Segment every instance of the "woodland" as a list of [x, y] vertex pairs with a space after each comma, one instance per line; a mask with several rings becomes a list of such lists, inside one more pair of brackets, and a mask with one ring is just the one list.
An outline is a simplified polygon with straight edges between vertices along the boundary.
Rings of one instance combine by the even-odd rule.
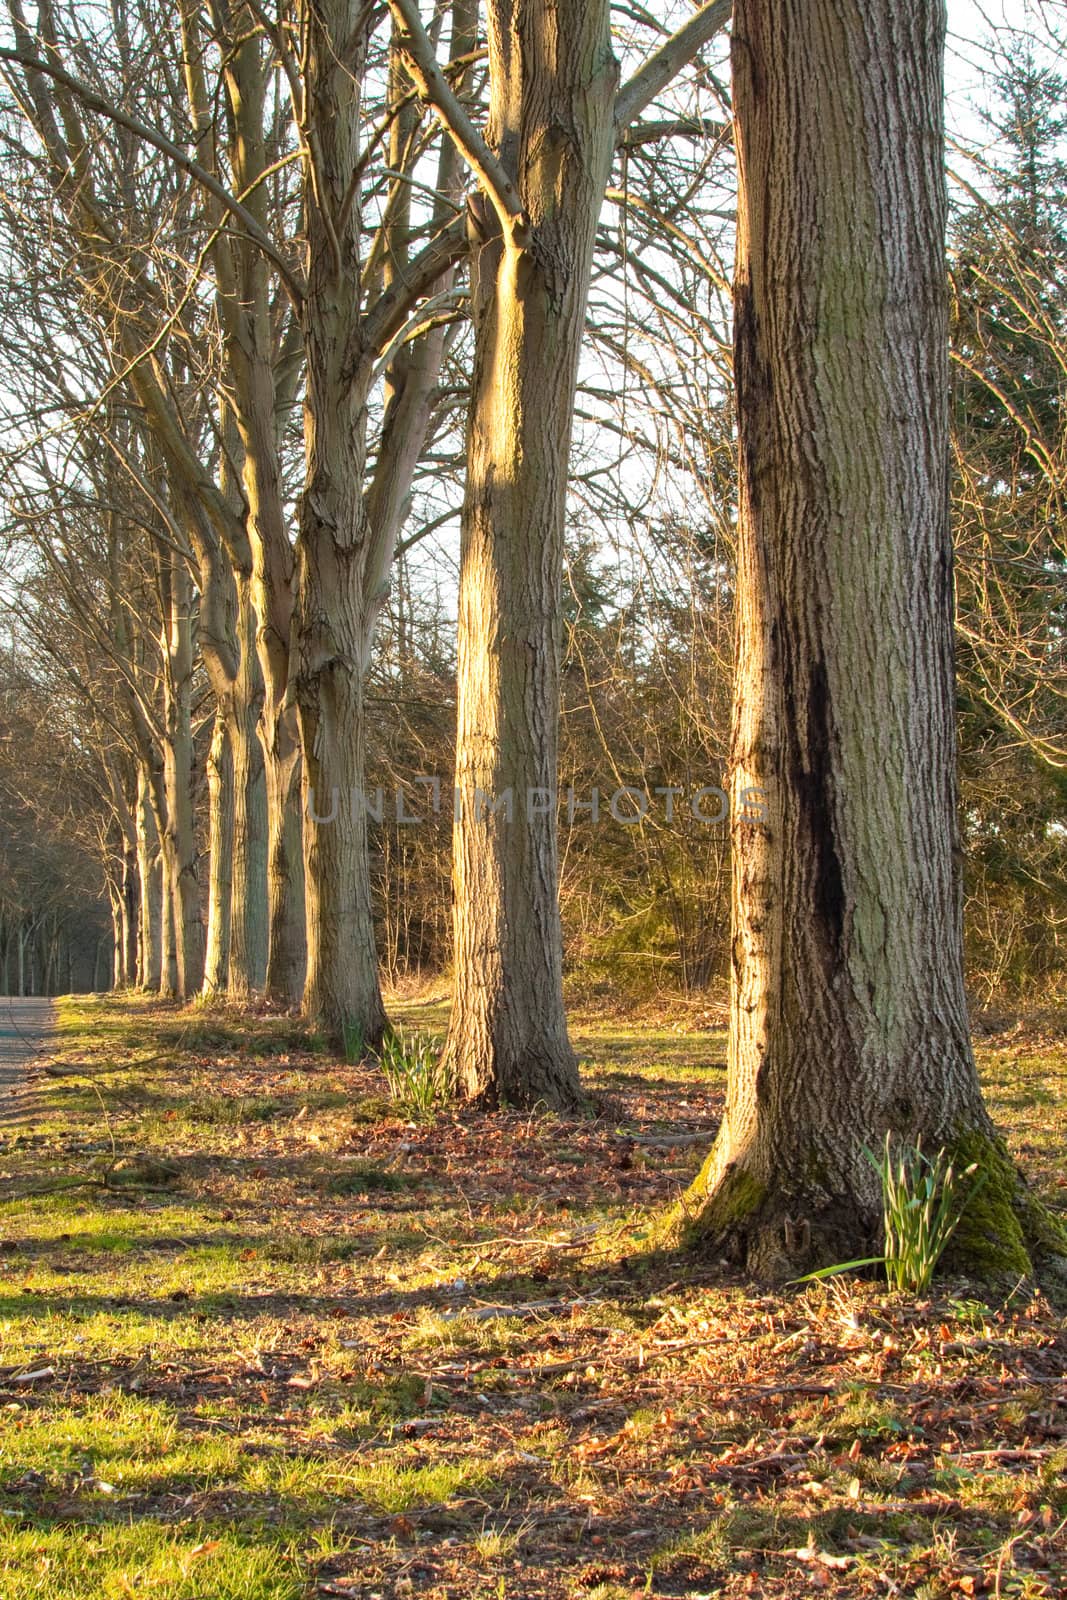
[[659, 0], [3, 0], [0, 47], [0, 1585], [2, 1600], [306, 1600], [313, 1595], [465, 1597], [1014, 1596], [1067, 1595], [1067, 523], [1067, 7], [1062, 0]]

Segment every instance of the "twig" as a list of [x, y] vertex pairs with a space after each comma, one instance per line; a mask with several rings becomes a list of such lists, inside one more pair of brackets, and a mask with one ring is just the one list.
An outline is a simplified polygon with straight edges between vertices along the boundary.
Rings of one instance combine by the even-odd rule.
[[616, 139], [621, 142], [629, 126], [709, 40], [730, 21], [733, 0], [710, 0], [653, 54], [619, 91], [615, 108]]
[[33, 1198], [71, 1191], [86, 1187], [102, 1189], [112, 1194], [174, 1194], [174, 1186], [139, 1184], [131, 1182], [118, 1184], [110, 1182], [105, 1178], [84, 1178], [35, 1188], [23, 1189], [17, 1192], [0, 1196], [0, 1205], [27, 1198]]
[[127, 130], [163, 154], [212, 194], [241, 224], [248, 235], [275, 265], [294, 305], [298, 309], [303, 305], [305, 287], [300, 277], [246, 207], [211, 173], [158, 130], [123, 111], [121, 107], [111, 104], [91, 87], [51, 61], [34, 57], [22, 49], [1, 48], [0, 61], [20, 67], [28, 74], [41, 74], [50, 78], [73, 94], [86, 107]]
[[444, 1314], [444, 1320], [451, 1321], [466, 1317], [477, 1321], [511, 1317], [533, 1317], [543, 1314], [594, 1307], [601, 1303], [595, 1300], [578, 1299], [569, 1301], [559, 1300], [549, 1300], [508, 1305], [504, 1303], [458, 1307]]
[[716, 1129], [712, 1128], [701, 1132], [673, 1135], [619, 1135], [626, 1141], [643, 1148], [673, 1148], [707, 1143], [714, 1137]]
[[433, 45], [422, 22], [417, 0], [388, 0], [397, 30], [398, 43], [404, 55], [408, 71], [422, 99], [430, 105], [473, 171], [496, 211], [504, 237], [522, 245], [526, 224], [520, 198], [508, 173], [477, 130], [440, 68]]

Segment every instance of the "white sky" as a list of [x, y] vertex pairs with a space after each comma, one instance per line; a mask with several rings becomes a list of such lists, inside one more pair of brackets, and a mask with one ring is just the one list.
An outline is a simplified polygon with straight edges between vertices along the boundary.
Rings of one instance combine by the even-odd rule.
[[972, 109], [974, 103], [982, 104], [981, 78], [983, 64], [988, 72], [988, 49], [1000, 32], [1032, 30], [1037, 40], [1047, 40], [1052, 32], [1067, 38], [1067, 0], [947, 0], [949, 37], [946, 64], [946, 80], [949, 128], [973, 137], [980, 127]]

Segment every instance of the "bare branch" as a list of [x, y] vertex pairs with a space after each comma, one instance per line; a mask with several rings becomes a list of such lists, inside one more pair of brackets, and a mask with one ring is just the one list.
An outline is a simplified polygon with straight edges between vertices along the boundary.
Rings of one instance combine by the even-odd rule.
[[704, 45], [729, 22], [732, 10], [732, 0], [710, 0], [694, 16], [656, 51], [620, 90], [616, 100], [615, 116], [617, 141], [622, 142], [630, 125]]
[[403, 278], [397, 278], [369, 311], [364, 321], [363, 334], [368, 349], [381, 353], [387, 349], [400, 330], [413, 307], [438, 281], [445, 272], [462, 258], [467, 248], [466, 232], [461, 222], [457, 220], [436, 237], [405, 267]]
[[32, 57], [18, 50], [0, 48], [0, 60], [20, 67], [24, 72], [43, 74], [64, 87], [90, 109], [128, 130], [165, 155], [215, 197], [241, 224], [248, 235], [275, 265], [295, 306], [299, 308], [304, 298], [304, 287], [298, 275], [249, 211], [210, 172], [162, 133], [111, 104], [101, 95], [58, 65]]
[[503, 166], [473, 124], [440, 68], [433, 45], [421, 21], [417, 0], [388, 0], [398, 31], [398, 42], [410, 74], [423, 99], [433, 108], [446, 131], [452, 136], [496, 210], [505, 237], [524, 242], [516, 236], [525, 228], [525, 218], [516, 188]]

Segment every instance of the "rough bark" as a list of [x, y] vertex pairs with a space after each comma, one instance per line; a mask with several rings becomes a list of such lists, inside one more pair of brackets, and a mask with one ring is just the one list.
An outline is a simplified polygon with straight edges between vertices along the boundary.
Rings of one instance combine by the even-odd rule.
[[617, 66], [611, 51], [609, 6], [602, 0], [538, 0], [522, 9], [495, 3], [488, 11], [491, 99], [487, 138], [520, 200], [523, 215], [505, 232], [498, 209], [479, 202], [471, 210], [471, 282], [475, 343], [460, 577], [456, 786], [461, 798], [454, 830], [454, 931], [455, 997], [447, 1047], [467, 1094], [526, 1105], [572, 1106], [581, 1094], [563, 1006], [556, 809], [560, 620], [565, 498], [574, 396], [594, 238], [613, 149]]
[[[300, 1001], [306, 968], [304, 889], [300, 810], [300, 748], [296, 711], [287, 694], [294, 601], [294, 561], [286, 517], [278, 434], [290, 396], [279, 376], [269, 268], [261, 252], [246, 239], [233, 242], [231, 255], [217, 261], [221, 289], [219, 300], [227, 363], [233, 379], [233, 414], [242, 444], [242, 479], [250, 555], [251, 597], [259, 620], [255, 640], [262, 680], [259, 725], [267, 816], [267, 948], [265, 986], [267, 996], [286, 1005]], [[233, 131], [231, 155], [238, 184], [262, 227], [268, 224], [269, 187], [260, 181], [268, 163], [264, 137], [266, 70], [251, 21], [247, 36], [228, 62], [225, 79]]]
[[266, 975], [268, 944], [267, 843], [266, 795], [263, 757], [257, 731], [263, 704], [262, 678], [256, 653], [256, 618], [248, 576], [238, 574], [238, 645], [240, 665], [234, 686], [232, 713], [228, 731], [233, 773], [234, 823], [228, 993], [233, 1000], [242, 1001], [264, 986]]
[[[947, 348], [942, 92], [944, 18], [941, 0], [869, 0], [862, 8], [824, 0], [735, 0], [732, 52], [740, 193], [735, 300], [740, 463], [738, 657], [732, 737], [733, 944], [728, 1100], [723, 1128], [675, 1223], [729, 1251], [759, 1275], [790, 1276], [816, 1263], [865, 1255], [876, 1241], [881, 1196], [863, 1145], [876, 1148], [888, 1132], [980, 1160], [997, 1213], [984, 1252], [1009, 1268], [1026, 1259], [972, 1057], [963, 982], [952, 645], [952, 551], [948, 519]], [[760, 821], [746, 791], [762, 790]]]
[[160, 843], [161, 920], [160, 929], [161, 971], [159, 992], [162, 998], [173, 999], [178, 997], [178, 971], [175, 935], [174, 900], [170, 888], [169, 868], [161, 835]]
[[[449, 207], [443, 199], [433, 221], [438, 241], [413, 254], [407, 181], [418, 160], [417, 120], [401, 95], [390, 137], [392, 187], [373, 241], [362, 260], [361, 190], [367, 151], [361, 148], [360, 95], [370, 13], [354, 0], [330, 0], [309, 17], [306, 52], [307, 120], [315, 135], [305, 196], [307, 275], [300, 315], [307, 366], [305, 405], [305, 483], [301, 499], [289, 696], [298, 710], [302, 748], [308, 956], [305, 1008], [310, 1018], [335, 1038], [374, 1043], [385, 1026], [378, 971], [364, 805], [365, 689], [376, 622], [386, 597], [397, 536], [409, 507], [411, 479], [430, 425], [445, 339], [439, 328], [394, 346], [408, 311], [418, 297], [447, 284], [456, 246], [444, 240]], [[386, 368], [385, 414], [373, 473], [367, 471], [368, 398], [381, 362]], [[467, 0], [453, 5], [453, 51], [465, 56], [473, 42], [474, 12]], [[456, 186], [456, 161], [450, 148], [439, 163], [440, 192], [446, 197]], [[394, 56], [390, 82], [394, 92], [401, 86]]]
[[158, 989], [160, 985], [161, 959], [160, 893], [161, 889], [158, 837], [150, 799], [150, 781], [143, 764], [138, 762], [137, 809], [135, 819], [140, 890], [137, 981], [140, 988], [147, 990]]
[[[292, 610], [293, 557], [285, 516], [279, 437], [295, 376], [283, 382], [278, 375], [287, 362], [296, 374], [273, 310], [269, 261], [248, 232], [234, 234], [221, 227], [222, 213], [204, 201], [217, 228], [211, 253], [228, 378], [224, 420], [240, 441], [232, 456], [241, 462], [241, 495], [225, 495], [230, 515], [214, 513], [237, 588], [237, 654], [232, 684], [231, 745], [236, 775], [234, 894], [231, 910], [231, 994], [239, 1000], [261, 984], [271, 999], [287, 1005], [299, 1000], [304, 976], [304, 914], [298, 790], [299, 752], [295, 711], [286, 701]], [[272, 225], [270, 186], [262, 181], [268, 165], [266, 91], [270, 68], [255, 16], [240, 5], [227, 20], [235, 43], [225, 56], [222, 79], [226, 100], [227, 160], [254, 232], [264, 238]], [[200, 162], [211, 172], [219, 168], [218, 123], [204, 70], [203, 18], [196, 5], [181, 6], [186, 88]], [[261, 755], [247, 744], [248, 724], [255, 713]]]
[[259, 727], [264, 744], [264, 777], [267, 819], [268, 964], [264, 990], [268, 998], [286, 1006], [297, 1003], [303, 991], [306, 968], [304, 885], [300, 799], [300, 749], [286, 718], [269, 723], [266, 711]]
[[[111, 917], [112, 933], [112, 974], [111, 987], [117, 991], [124, 986], [124, 979], [122, 962], [123, 954], [123, 941], [121, 911], [121, 887], [110, 877], [107, 884]], [[24, 954], [24, 943], [20, 938], [19, 982], [18, 993], [20, 997], [32, 992], [32, 974], [28, 990]]]
[[359, 278], [360, 210], [351, 193], [360, 155], [360, 84], [366, 45], [366, 13], [357, 0], [327, 0], [309, 26], [308, 84], [317, 143], [316, 195], [307, 202], [307, 289], [302, 313], [307, 367], [305, 406], [305, 484], [300, 506], [294, 687], [302, 745], [308, 962], [305, 1008], [310, 1019], [339, 1040], [349, 1033], [370, 1044], [380, 1039], [385, 1023], [376, 956], [364, 807], [360, 802], [364, 778], [364, 686], [374, 626], [388, 588], [384, 573], [375, 591], [367, 582], [371, 538], [364, 498], [368, 364], [362, 336]]
[[207, 758], [208, 816], [208, 888], [203, 993], [207, 996], [218, 996], [226, 991], [228, 983], [234, 830], [234, 773], [226, 707], [220, 706], [216, 712], [212, 738]]
[[199, 894], [199, 861], [194, 821], [192, 784], [193, 750], [191, 723], [191, 690], [194, 663], [192, 633], [192, 592], [188, 573], [182, 563], [164, 558], [160, 562], [161, 588], [164, 599], [164, 624], [161, 637], [164, 672], [163, 788], [165, 799], [165, 815], [157, 815], [168, 895], [171, 903], [176, 994], [180, 998], [192, 998], [202, 984], [204, 965], [204, 935]]

